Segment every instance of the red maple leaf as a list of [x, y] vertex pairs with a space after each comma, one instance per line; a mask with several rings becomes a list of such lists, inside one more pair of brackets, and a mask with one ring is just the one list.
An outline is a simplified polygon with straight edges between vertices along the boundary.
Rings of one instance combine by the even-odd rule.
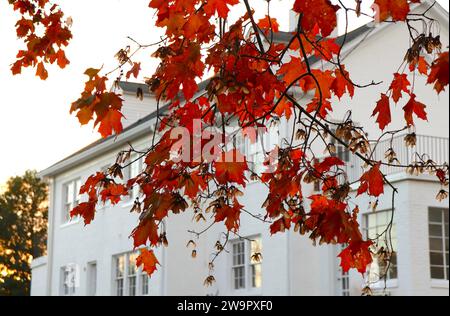
[[159, 238], [158, 231], [158, 227], [154, 220], [150, 219], [149, 220], [145, 220], [140, 223], [133, 231], [131, 235], [134, 241], [134, 247], [137, 248], [143, 245], [146, 245], [147, 241], [150, 241], [150, 244], [153, 246], [157, 245]]
[[411, 97], [407, 104], [403, 107], [403, 109], [405, 113], [405, 119], [408, 125], [409, 126], [410, 126], [414, 125], [413, 114], [414, 114], [419, 118], [425, 120], [427, 120], [426, 106], [420, 102], [416, 101], [416, 97], [415, 94], [411, 94]]
[[404, 74], [394, 73], [394, 78], [391, 84], [389, 89], [392, 90], [392, 98], [396, 104], [402, 96], [402, 91], [408, 93], [410, 93], [408, 87], [411, 86], [406, 74]]
[[139, 267], [143, 266], [142, 270], [144, 271], [150, 276], [157, 270], [157, 266], [159, 263], [153, 251], [154, 250], [148, 250], [144, 248], [140, 250], [141, 254], [137, 257], [136, 261], [137, 267]]
[[275, 32], [273, 33], [279, 32], [279, 25], [276, 18], [272, 18], [266, 15], [265, 18], [262, 19], [258, 21], [258, 26], [266, 35], [270, 33], [268, 32]]
[[239, 228], [240, 221], [240, 217], [242, 206], [235, 200], [232, 206], [228, 205], [223, 205], [223, 206], [216, 209], [215, 218], [215, 222], [220, 222], [225, 220], [225, 225], [229, 231], [237, 231]]
[[340, 158], [336, 157], [326, 157], [323, 161], [314, 165], [315, 170], [319, 173], [322, 174], [325, 172], [331, 171], [330, 170], [331, 168], [335, 166], [341, 166], [345, 165], [343, 161]]
[[230, 10], [228, 6], [232, 6], [238, 4], [240, 0], [208, 0], [204, 7], [205, 12], [209, 15], [214, 15], [216, 11], [220, 18], [227, 18], [229, 10]]
[[449, 52], [445, 52], [440, 54], [438, 58], [433, 62], [431, 66], [431, 70], [427, 82], [429, 84], [434, 84], [434, 89], [439, 93], [445, 89], [445, 85], [446, 87], [449, 83]]
[[329, 36], [336, 27], [337, 25], [337, 18], [336, 13], [340, 7], [337, 5], [333, 5], [330, 0], [296, 0], [294, 4], [293, 10], [298, 13], [302, 14], [301, 21], [302, 28], [305, 32], [309, 32], [313, 30], [316, 25], [320, 28], [322, 36], [325, 37]]
[[372, 167], [369, 171], [365, 172], [360, 179], [361, 183], [358, 189], [357, 194], [358, 196], [368, 191], [369, 195], [377, 197], [384, 193], [384, 179], [382, 174], [380, 170], [380, 162]]
[[[375, 0], [372, 8], [376, 13], [377, 20], [382, 21], [387, 20], [390, 16], [395, 21], [404, 21], [410, 11], [410, 6], [409, 8], [408, 0]], [[412, 2], [417, 2], [416, 0]]]
[[350, 242], [349, 246], [346, 248], [337, 256], [341, 258], [341, 266], [344, 273], [348, 272], [352, 268], [356, 268], [360, 273], [364, 274], [366, 271], [368, 265], [373, 261], [371, 253], [369, 249], [373, 243], [370, 241], [356, 241], [354, 242]]
[[83, 217], [85, 225], [89, 225], [92, 221], [94, 219], [96, 210], [96, 201], [92, 202], [91, 201], [89, 202], [85, 202], [80, 204], [72, 210], [71, 209], [70, 215], [72, 218], [78, 216], [79, 216]]
[[377, 105], [372, 114], [372, 116], [378, 115], [376, 122], [379, 124], [379, 127], [382, 131], [391, 121], [391, 113], [389, 99], [385, 94], [381, 94], [381, 98], [377, 103]]
[[248, 166], [244, 158], [237, 150], [233, 150], [224, 154], [220, 160], [215, 162], [214, 164], [216, 172], [216, 178], [219, 184], [237, 183], [245, 186], [245, 173], [248, 169]]

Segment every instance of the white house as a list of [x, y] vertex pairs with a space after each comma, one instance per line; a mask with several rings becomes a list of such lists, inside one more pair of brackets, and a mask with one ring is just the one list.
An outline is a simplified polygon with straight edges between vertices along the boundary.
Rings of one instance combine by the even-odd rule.
[[[336, 254], [340, 252], [339, 246], [312, 246], [311, 240], [292, 231], [271, 236], [268, 227], [250, 216], [242, 214], [240, 235], [249, 239], [234, 237], [227, 245], [226, 251], [216, 261], [214, 272], [216, 281], [212, 287], [205, 287], [203, 283], [209, 272], [208, 263], [216, 241], [221, 238], [223, 227], [220, 223], [197, 241], [197, 258], [193, 259], [186, 245], [193, 237], [189, 229], [200, 231], [203, 225], [192, 223], [192, 213], [172, 216], [166, 222], [170, 245], [156, 253], [162, 266], [150, 280], [135, 265], [135, 255], [129, 235], [138, 222], [137, 216], [129, 213], [132, 203], [132, 198], [114, 207], [105, 207], [99, 210], [93, 223], [87, 227], [79, 220], [69, 220], [68, 211], [79, 201], [78, 188], [88, 176], [114, 161], [116, 153], [131, 143], [136, 149], [145, 148], [148, 144], [154, 128], [156, 103], [152, 95], [146, 94], [143, 103], [134, 97], [138, 84], [122, 83], [125, 100], [125, 115], [129, 120], [122, 135], [99, 140], [40, 173], [50, 184], [48, 256], [35, 259], [32, 264], [32, 295], [296, 295], [360, 295], [366, 281], [357, 273], [342, 274]], [[389, 178], [398, 188], [392, 238], [397, 255], [396, 264], [392, 266], [386, 283], [371, 284], [375, 294], [394, 295], [449, 295], [449, 201], [439, 202], [434, 198], [441, 187], [434, 177], [424, 175], [419, 177], [411, 176], [398, 169], [388, 169]], [[354, 81], [365, 83], [375, 80], [389, 79], [402, 60], [409, 44], [408, 30], [404, 24], [390, 24], [379, 26], [369, 24], [351, 32], [344, 53], [344, 62]], [[439, 162], [449, 162], [449, 112], [449, 89], [438, 96], [421, 76], [416, 81], [416, 93], [428, 107], [429, 122], [417, 122], [418, 152], [426, 152]], [[353, 100], [345, 99], [336, 102], [333, 119], [342, 119], [351, 104], [353, 111], [353, 120], [364, 125], [370, 136], [379, 133], [371, 114], [381, 92], [386, 90], [388, 82], [374, 88], [357, 90]], [[361, 207], [360, 222], [364, 232], [370, 237], [383, 230], [392, 211], [390, 193], [380, 198], [376, 213], [368, 208], [369, 201], [364, 199], [357, 200]], [[249, 209], [265, 214], [261, 207], [266, 197], [266, 188], [255, 182], [247, 185], [242, 203]], [[440, 22], [440, 32], [444, 47], [448, 47], [448, 13], [437, 4], [427, 13]], [[362, 164], [354, 158], [342, 156], [350, 161], [349, 174], [356, 176]], [[412, 159], [411, 152], [406, 149], [400, 150], [403, 139], [399, 137], [394, 142], [398, 142], [398, 155], [405, 160]], [[251, 261], [251, 253], [260, 249], [263, 255], [261, 263]], [[397, 127], [403, 127], [401, 111], [394, 111], [392, 120], [399, 122]], [[383, 144], [376, 153], [383, 156], [387, 148]], [[379, 266], [374, 262], [369, 273], [376, 273]], [[277, 34], [277, 40], [282, 41], [288, 34]], [[422, 13], [424, 6], [419, 6], [415, 10]], [[131, 168], [130, 174], [137, 172], [137, 168]], [[312, 194], [315, 188], [306, 187]]]

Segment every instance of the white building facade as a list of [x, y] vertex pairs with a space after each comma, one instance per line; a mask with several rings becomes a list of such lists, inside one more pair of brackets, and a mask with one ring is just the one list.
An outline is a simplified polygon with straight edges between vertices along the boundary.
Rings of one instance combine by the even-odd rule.
[[[158, 249], [157, 253], [161, 266], [151, 279], [137, 269], [129, 235], [138, 222], [138, 216], [129, 212], [133, 204], [132, 198], [114, 207], [106, 206], [98, 210], [94, 222], [85, 227], [81, 220], [69, 220], [68, 211], [81, 200], [77, 193], [81, 184], [92, 174], [111, 164], [115, 159], [116, 153], [131, 144], [137, 149], [144, 149], [150, 142], [155, 123], [155, 99], [147, 94], [142, 102], [135, 98], [136, 84], [124, 83], [125, 113], [129, 124], [119, 136], [101, 140], [43, 171], [41, 175], [50, 181], [48, 256], [34, 260], [32, 266], [32, 295], [113, 295], [117, 296], [174, 295], [338, 295], [360, 295], [368, 277], [354, 272], [343, 274], [339, 267], [339, 247], [332, 245], [313, 246], [311, 240], [292, 231], [270, 236], [269, 226], [243, 213], [239, 235], [247, 238], [233, 237], [215, 264], [214, 274], [216, 281], [210, 288], [202, 284], [209, 273], [208, 263], [217, 240], [221, 238], [224, 227], [220, 222], [198, 240], [188, 230], [201, 231], [204, 225], [193, 223], [192, 212], [170, 216], [166, 224], [170, 247]], [[403, 170], [392, 168], [385, 171], [398, 189], [394, 213], [394, 225], [391, 236], [396, 253], [396, 263], [391, 267], [387, 282], [371, 284], [374, 294], [393, 295], [449, 295], [449, 201], [438, 202], [435, 197], [441, 186], [434, 176], [423, 175], [418, 177], [407, 175]], [[353, 32], [344, 52], [344, 62], [354, 81], [363, 83], [391, 78], [409, 46], [408, 31], [405, 25], [389, 24], [381, 26], [366, 26]], [[425, 86], [426, 78], [417, 77], [415, 85], [418, 98], [427, 105], [429, 122], [417, 122], [416, 131], [418, 138], [416, 151], [428, 153], [438, 163], [449, 162], [449, 91], [437, 95], [430, 85]], [[369, 135], [378, 135], [379, 131], [371, 115], [380, 93], [387, 89], [388, 82], [374, 88], [357, 90], [353, 99], [336, 100], [332, 117], [341, 121], [347, 110], [352, 109], [354, 121], [364, 126]], [[356, 199], [361, 208], [360, 221], [364, 233], [370, 238], [385, 229], [392, 211], [390, 188], [386, 186], [386, 194], [380, 197], [376, 213], [368, 207], [370, 201], [366, 198]], [[256, 213], [265, 214], [262, 205], [267, 195], [266, 187], [252, 181], [247, 186], [241, 203]], [[440, 32], [444, 47], [448, 47], [448, 13], [437, 4], [427, 13], [440, 22]], [[403, 138], [397, 137], [400, 159], [411, 162], [411, 151], [402, 146]], [[361, 163], [349, 155], [349, 176], [360, 174]], [[393, 128], [403, 127], [403, 114], [399, 105], [393, 116]], [[187, 242], [195, 238], [197, 255], [195, 259], [191, 256], [192, 248], [186, 247]], [[253, 252], [262, 252], [262, 262], [252, 261]], [[377, 153], [382, 159], [387, 148], [381, 145]], [[376, 274], [378, 268], [375, 262], [369, 271]], [[307, 185], [305, 189], [314, 195], [314, 188]], [[131, 167], [129, 177], [139, 170]]]

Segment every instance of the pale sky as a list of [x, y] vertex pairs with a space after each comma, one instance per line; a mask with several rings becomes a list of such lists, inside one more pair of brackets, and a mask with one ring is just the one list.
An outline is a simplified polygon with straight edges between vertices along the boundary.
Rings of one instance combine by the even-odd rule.
[[[100, 137], [91, 126], [81, 127], [76, 118], [68, 114], [71, 102], [77, 99], [85, 81], [83, 73], [86, 68], [103, 66], [109, 70], [114, 64], [113, 56], [121, 48], [131, 43], [125, 37], [131, 36], [145, 45], [157, 41], [163, 32], [155, 27], [152, 19], [154, 12], [148, 8], [149, 0], [83, 0], [79, 1], [67, 0], [57, 0], [67, 15], [74, 19], [72, 30], [74, 37], [66, 53], [71, 63], [64, 71], [52, 66], [49, 70], [49, 78], [44, 82], [34, 76], [34, 71], [26, 70], [22, 75], [12, 76], [9, 68], [21, 44], [16, 38], [14, 25], [16, 20], [6, 0], [0, 2], [0, 42], [3, 47], [0, 51], [0, 175], [0, 184], [4, 183], [8, 177], [21, 174], [27, 169], [41, 170], [62, 159]], [[278, 18], [283, 31], [288, 29], [288, 9], [292, 7], [293, 0], [272, 0], [271, 16]], [[143, 64], [145, 75], [151, 76], [158, 62], [149, 57], [153, 51], [142, 52], [139, 59]], [[257, 16], [261, 17], [265, 12], [265, 0], [253, 0], [249, 2], [257, 9]], [[352, 28], [368, 21], [362, 19], [360, 22], [352, 23]], [[439, 1], [448, 11], [448, 1]], [[354, 3], [354, 0], [345, 0], [346, 3]], [[370, 1], [364, 1], [370, 6]]]

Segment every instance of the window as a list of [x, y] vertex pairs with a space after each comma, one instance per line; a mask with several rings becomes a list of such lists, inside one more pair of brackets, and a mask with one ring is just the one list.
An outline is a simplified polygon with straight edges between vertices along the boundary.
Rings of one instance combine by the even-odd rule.
[[78, 285], [77, 278], [77, 269], [75, 265], [68, 265], [61, 268], [61, 294], [64, 296], [71, 296], [75, 295], [76, 289]]
[[141, 269], [136, 266], [136, 260], [138, 256], [138, 253], [128, 253], [120, 255], [114, 257], [115, 271], [115, 287], [114, 292], [116, 296], [134, 296], [149, 295], [149, 278], [147, 274]]
[[97, 263], [95, 262], [90, 262], [92, 263], [88, 263], [87, 274], [88, 281], [87, 284], [88, 285], [87, 292], [88, 296], [95, 296], [97, 291]]
[[70, 212], [70, 211], [78, 205], [80, 201], [80, 196], [79, 192], [81, 187], [81, 181], [82, 180], [79, 179], [72, 181], [64, 185], [64, 199], [63, 214], [63, 218], [62, 216], [63, 223], [67, 223], [71, 221]]
[[128, 295], [131, 296], [136, 296], [137, 294], [136, 284], [137, 282], [137, 268], [136, 264], [137, 254], [133, 253], [128, 256]]
[[115, 263], [116, 271], [115, 280], [116, 296], [124, 296], [124, 282], [125, 262], [125, 255], [120, 255], [122, 256], [117, 256], [115, 259]]
[[369, 279], [372, 283], [378, 281], [386, 275], [386, 279], [397, 279], [397, 245], [396, 226], [394, 222], [390, 231], [387, 228], [392, 216], [392, 211], [380, 211], [367, 214], [365, 216], [365, 228], [366, 238], [373, 240], [377, 249], [377, 251], [381, 249], [393, 251], [390, 258], [390, 263], [383, 256], [375, 255], [369, 269]]
[[232, 286], [234, 290], [256, 289], [262, 287], [262, 267], [261, 258], [262, 246], [260, 238], [250, 238], [248, 239], [242, 239], [234, 241], [231, 245], [232, 257]]
[[147, 273], [143, 271], [141, 271], [141, 277], [140, 275], [141, 281], [141, 294], [145, 296], [145, 295], [149, 295], [149, 277]]
[[[133, 163], [133, 164], [129, 166], [129, 170], [130, 170], [128, 179], [130, 179], [134, 178], [139, 175], [140, 172], [142, 172], [143, 166], [143, 159], [141, 158]], [[139, 195], [139, 186], [135, 185], [132, 190], [131, 193], [131, 199], [136, 199]], [[137, 156], [133, 156], [131, 160], [132, 162], [137, 159]]]
[[434, 279], [449, 280], [449, 213], [448, 209], [434, 208], [430, 208], [428, 212], [429, 231], [430, 265], [430, 270], [431, 278]]
[[349, 162], [350, 160], [350, 153], [348, 149], [340, 143], [336, 141], [337, 140], [333, 137], [331, 137], [331, 144], [333, 144], [334, 145], [336, 149], [336, 153], [332, 154], [333, 157], [337, 157], [343, 161], [344, 162]]

